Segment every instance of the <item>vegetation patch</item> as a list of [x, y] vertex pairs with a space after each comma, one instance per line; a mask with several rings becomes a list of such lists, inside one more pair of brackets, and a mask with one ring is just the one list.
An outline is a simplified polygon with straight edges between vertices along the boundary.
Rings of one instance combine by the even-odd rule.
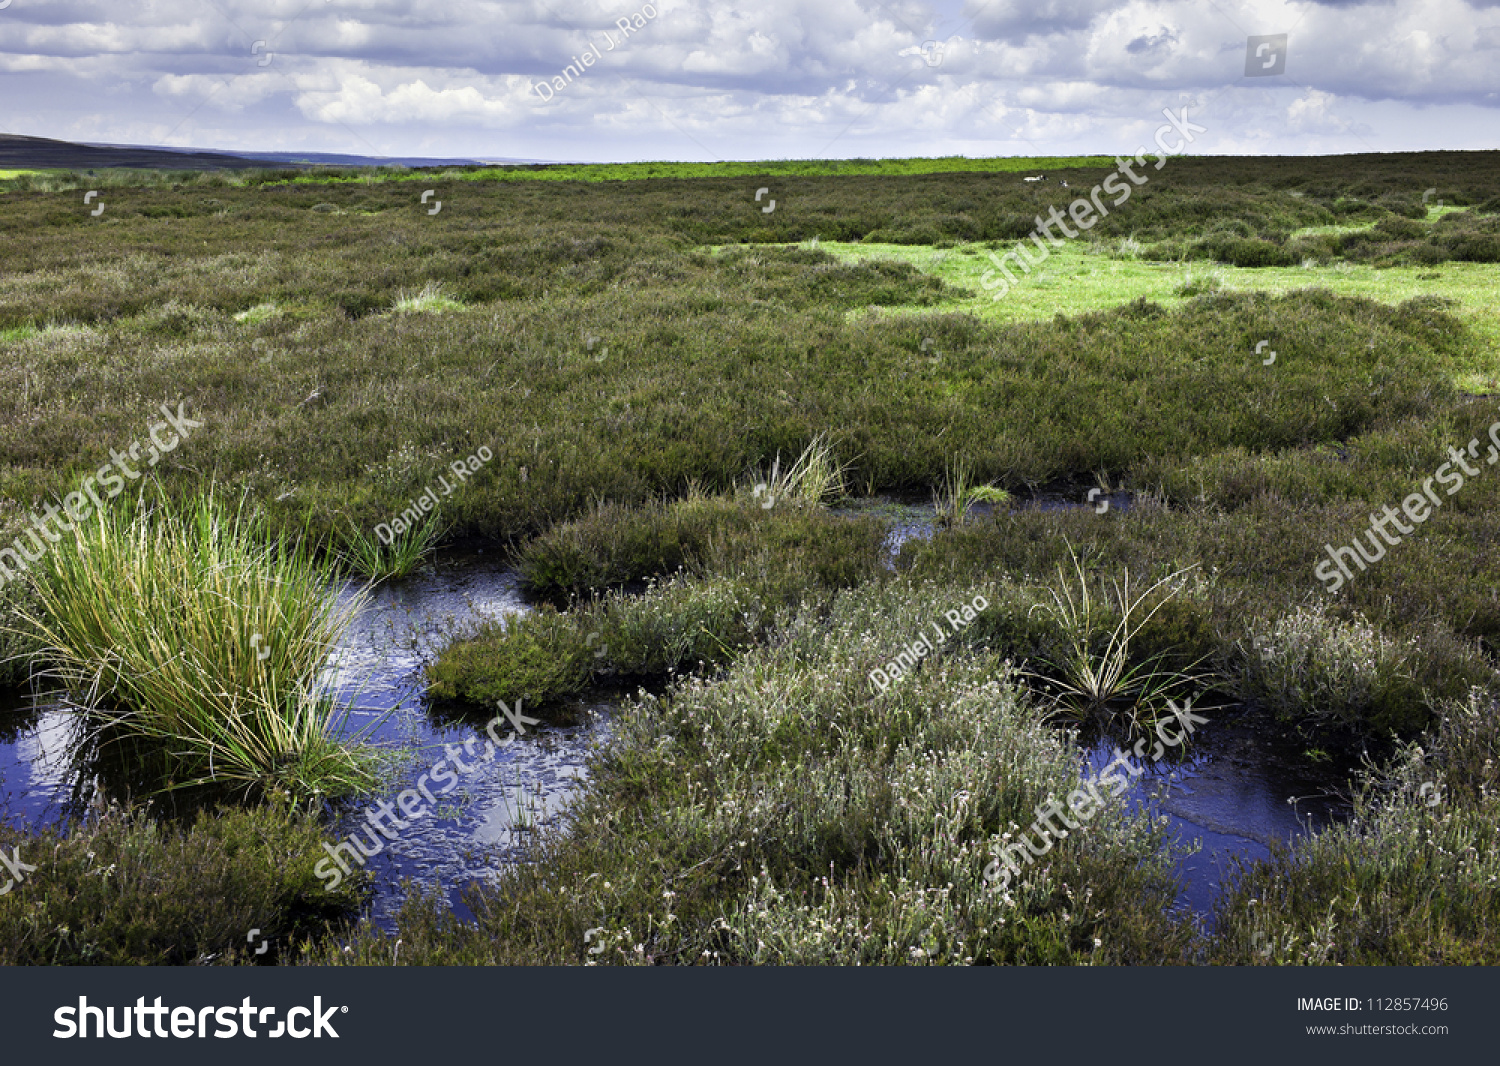
[[[315, 820], [274, 804], [246, 811], [232, 808], [202, 811], [187, 824], [164, 823], [140, 810], [108, 809], [77, 825], [25, 834], [0, 826], [0, 844], [36, 869], [0, 898], [0, 961], [7, 965], [181, 965], [292, 960], [300, 945], [326, 933], [329, 922], [346, 920], [362, 901], [360, 876], [333, 893], [313, 873], [324, 839]], [[251, 930], [259, 930], [260, 945], [248, 940]], [[270, 950], [257, 958], [256, 946]]]
[[283, 792], [299, 798], [346, 794], [372, 782], [365, 758], [340, 735], [346, 716], [319, 687], [320, 672], [361, 599], [339, 606], [328, 594], [330, 568], [314, 559], [310, 543], [285, 537], [261, 543], [256, 523], [242, 510], [232, 513], [211, 495], [184, 509], [165, 505], [133, 511], [125, 501], [74, 527], [72, 543], [62, 542], [45, 554], [36, 577], [36, 610], [20, 616], [38, 645], [42, 674], [88, 708], [98, 727], [110, 735], [154, 741], [169, 753], [168, 788], [229, 785], [260, 793]]

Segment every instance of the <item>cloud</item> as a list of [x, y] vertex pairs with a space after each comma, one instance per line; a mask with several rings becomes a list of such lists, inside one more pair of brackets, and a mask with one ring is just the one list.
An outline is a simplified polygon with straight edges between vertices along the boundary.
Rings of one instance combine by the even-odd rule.
[[[1417, 0], [1395, 3], [1148, 0], [773, 0], [750, 6], [718, 0], [665, 0], [649, 5], [629, 0], [168, 0], [138, 6], [85, 0], [18, 0], [0, 12], [0, 71], [6, 72], [9, 131], [119, 142], [151, 130], [174, 143], [251, 149], [325, 147], [329, 137], [385, 146], [388, 151], [569, 158], [710, 157], [1120, 151], [1132, 147], [1162, 108], [1188, 94], [1211, 102], [1220, 122], [1200, 150], [1248, 150], [1281, 137], [1280, 151], [1387, 148], [1476, 147], [1483, 135], [1473, 116], [1500, 107], [1500, 24], [1491, 13], [1500, 0]], [[1258, 80], [1243, 77], [1246, 36], [1288, 33], [1287, 74]], [[591, 48], [599, 59], [547, 101], [529, 87], [553, 80]]]

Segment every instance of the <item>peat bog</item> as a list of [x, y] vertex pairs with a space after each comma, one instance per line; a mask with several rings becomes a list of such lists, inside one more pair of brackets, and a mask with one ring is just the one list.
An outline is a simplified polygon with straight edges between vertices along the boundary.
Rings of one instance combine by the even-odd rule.
[[[1500, 961], [1500, 678], [1500, 169], [1494, 152], [1301, 159], [1177, 158], [1122, 206], [993, 301], [984, 273], [1049, 210], [1107, 174], [1099, 160], [965, 165], [904, 161], [691, 168], [25, 173], [0, 179], [0, 565], [0, 727], [9, 807], [0, 846], [34, 868], [0, 900], [0, 959], [7, 962], [1456, 964]], [[364, 833], [371, 861], [330, 888], [330, 856], [384, 803], [387, 834]], [[166, 447], [162, 410], [185, 411], [192, 431]], [[276, 938], [269, 957], [246, 949], [250, 927]], [[109, 205], [93, 216], [76, 191], [87, 182]]]

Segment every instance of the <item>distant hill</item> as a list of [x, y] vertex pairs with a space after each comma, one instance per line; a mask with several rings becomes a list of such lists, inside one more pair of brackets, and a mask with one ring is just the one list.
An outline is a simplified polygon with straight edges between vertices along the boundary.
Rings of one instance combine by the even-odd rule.
[[0, 134], [0, 169], [85, 169], [119, 167], [203, 170], [208, 169], [237, 169], [267, 165], [262, 161], [220, 153], [188, 151], [184, 152], [136, 147], [85, 145], [42, 138]]
[[414, 157], [379, 157], [316, 152], [244, 152], [234, 154], [193, 149], [105, 144], [80, 144], [43, 138], [0, 134], [0, 170], [130, 168], [199, 170], [281, 166], [393, 166], [427, 167], [541, 163], [537, 160], [499, 159], [487, 160]]

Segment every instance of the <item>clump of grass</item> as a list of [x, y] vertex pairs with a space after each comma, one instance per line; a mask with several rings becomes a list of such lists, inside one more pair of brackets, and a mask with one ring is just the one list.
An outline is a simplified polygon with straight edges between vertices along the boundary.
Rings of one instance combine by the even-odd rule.
[[1173, 292], [1176, 296], [1188, 298], [1221, 291], [1224, 287], [1224, 280], [1222, 272], [1216, 270], [1195, 275], [1190, 269], [1184, 276], [1183, 280], [1174, 287]]
[[1034, 607], [1063, 634], [1061, 651], [1038, 658], [1042, 671], [1026, 670], [1059, 711], [1081, 718], [1097, 715], [1110, 719], [1123, 710], [1132, 724], [1149, 721], [1167, 700], [1188, 694], [1204, 685], [1204, 675], [1167, 668], [1168, 649], [1141, 656], [1135, 640], [1155, 615], [1173, 598], [1178, 580], [1197, 567], [1183, 568], [1132, 594], [1128, 567], [1122, 581], [1111, 581], [1108, 596], [1097, 596], [1077, 554], [1069, 551], [1077, 581], [1077, 591], [1059, 566], [1059, 589], [1048, 589], [1050, 599]]
[[847, 495], [843, 476], [851, 464], [838, 462], [831, 443], [825, 433], [819, 433], [811, 440], [788, 471], [781, 471], [779, 452], [767, 473], [758, 479], [753, 495], [765, 506], [780, 501], [795, 501], [815, 506]]
[[351, 570], [374, 581], [410, 576], [435, 549], [445, 530], [435, 510], [422, 525], [407, 527], [389, 543], [376, 536], [372, 536], [352, 524], [341, 535], [340, 557]]
[[1010, 502], [1011, 496], [1009, 492], [992, 484], [980, 484], [975, 481], [970, 463], [965, 459], [960, 458], [946, 467], [944, 484], [934, 493], [934, 506], [939, 526], [944, 528], [965, 525], [971, 506], [982, 503], [1001, 505]]
[[277, 317], [282, 313], [280, 308], [274, 303], [267, 302], [259, 304], [233, 315], [234, 321], [249, 325], [255, 325]]
[[43, 649], [44, 672], [91, 710], [102, 731], [156, 742], [169, 752], [175, 769], [170, 787], [222, 784], [251, 790], [282, 790], [297, 796], [342, 794], [362, 788], [370, 780], [366, 754], [338, 738], [347, 715], [318, 689], [318, 676], [366, 594], [362, 591], [340, 607], [327, 590], [335, 578], [331, 563], [316, 560], [305, 539], [262, 541], [243, 507], [231, 515], [212, 493], [179, 510], [165, 504], [132, 512], [124, 502], [76, 525], [72, 542], [61, 542], [46, 555], [36, 576], [36, 607], [19, 615]]
[[401, 290], [391, 308], [393, 314], [436, 313], [465, 310], [465, 304], [445, 294], [442, 283], [429, 281], [418, 291]]

